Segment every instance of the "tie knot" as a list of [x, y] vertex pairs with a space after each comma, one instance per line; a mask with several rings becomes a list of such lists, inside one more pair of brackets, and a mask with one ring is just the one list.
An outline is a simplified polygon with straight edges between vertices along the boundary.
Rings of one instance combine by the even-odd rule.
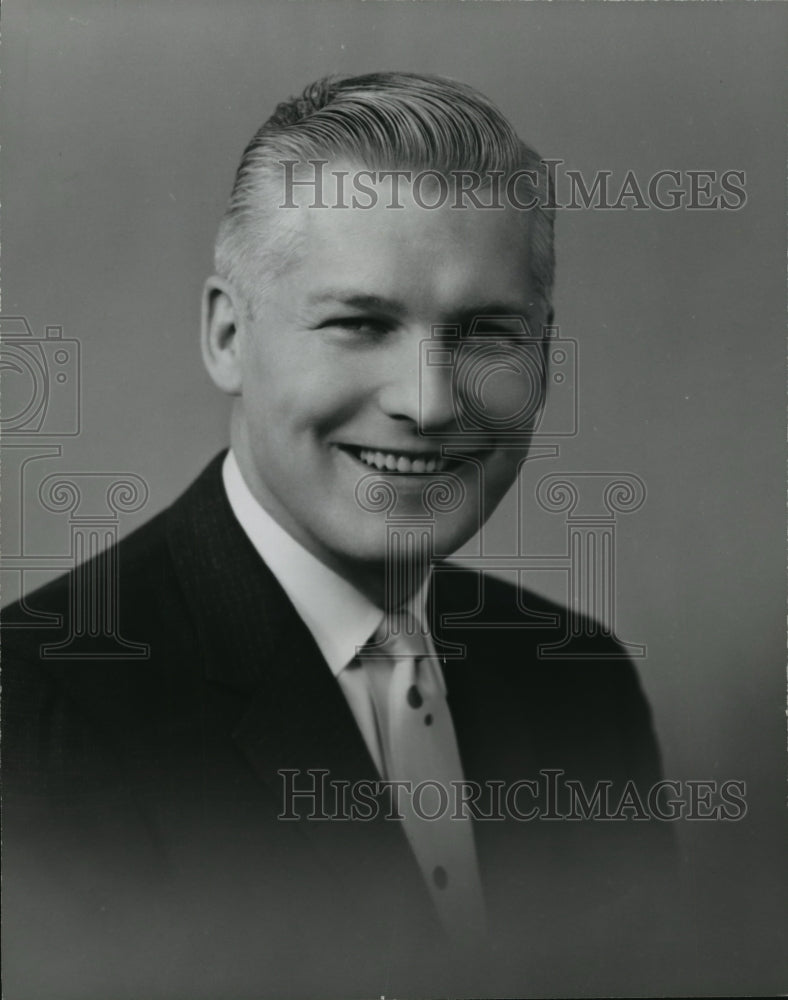
[[375, 634], [373, 642], [380, 651], [391, 657], [418, 658], [429, 656], [432, 652], [429, 640], [429, 634], [422, 622], [408, 610], [403, 610], [387, 613]]

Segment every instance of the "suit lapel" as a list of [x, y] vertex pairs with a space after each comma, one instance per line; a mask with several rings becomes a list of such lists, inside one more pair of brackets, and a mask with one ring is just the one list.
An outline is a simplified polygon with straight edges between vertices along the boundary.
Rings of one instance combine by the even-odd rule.
[[[327, 770], [330, 781], [378, 781], [378, 773], [344, 696], [309, 631], [274, 576], [261, 559], [234, 516], [223, 486], [220, 454], [169, 512], [168, 533], [170, 549], [198, 637], [204, 675], [209, 682], [236, 689], [248, 702], [235, 724], [231, 738], [278, 803], [283, 803], [283, 770], [299, 771], [294, 783], [300, 788], [311, 784], [307, 770]], [[399, 823], [386, 821], [381, 814], [374, 822], [303, 822], [294, 824], [339, 872], [367, 857], [366, 868], [374, 874], [375, 858], [384, 860], [390, 877], [396, 869], [403, 897], [427, 901], [426, 892]], [[329, 813], [334, 804], [330, 795], [326, 804]]]
[[204, 675], [209, 681], [234, 688], [248, 698], [248, 707], [235, 732], [237, 740], [264, 781], [276, 781], [279, 768], [325, 767], [343, 777], [376, 778], [375, 768], [349, 707], [311, 635], [272, 573], [261, 559], [233, 515], [222, 484], [220, 454], [170, 511], [168, 530], [170, 548], [199, 639]]

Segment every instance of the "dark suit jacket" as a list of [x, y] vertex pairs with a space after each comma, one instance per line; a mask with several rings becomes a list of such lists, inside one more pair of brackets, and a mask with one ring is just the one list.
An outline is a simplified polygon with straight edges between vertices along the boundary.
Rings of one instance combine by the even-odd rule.
[[[93, 563], [37, 592], [8, 615], [13, 621], [25, 610], [52, 616], [59, 628], [7, 628], [3, 636], [6, 996], [16, 998], [216, 997], [434, 995], [604, 991], [610, 962], [637, 968], [647, 959], [649, 931], [642, 926], [669, 853], [665, 825], [651, 820], [479, 819], [474, 828], [492, 930], [489, 944], [472, 956], [454, 954], [443, 940], [419, 873], [396, 820], [283, 820], [283, 769], [296, 770], [298, 787], [308, 787], [307, 769], [323, 769], [334, 782], [378, 777], [346, 701], [307, 629], [239, 526], [224, 494], [218, 456], [175, 504]], [[597, 780], [612, 782], [618, 794], [630, 778], [643, 791], [659, 777], [658, 753], [647, 708], [633, 667], [612, 640], [596, 634], [584, 640], [587, 659], [540, 658], [539, 646], [558, 643], [566, 631], [563, 608], [470, 571], [445, 566], [435, 571], [431, 625], [439, 641], [465, 645], [465, 656], [447, 661], [446, 680], [465, 777], [480, 783], [536, 780], [546, 787], [545, 769], [581, 781], [588, 794]], [[147, 655], [108, 656], [104, 639], [69, 633], [75, 593], [116, 570], [120, 581], [116, 635], [148, 647]], [[516, 802], [524, 810], [535, 800], [527, 788]]]

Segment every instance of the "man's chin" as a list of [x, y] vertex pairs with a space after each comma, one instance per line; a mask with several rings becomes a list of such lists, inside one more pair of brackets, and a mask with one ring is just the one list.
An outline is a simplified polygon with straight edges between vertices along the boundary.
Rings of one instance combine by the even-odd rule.
[[462, 547], [479, 529], [478, 518], [464, 517], [460, 520], [450, 519], [448, 515], [418, 518], [397, 517], [387, 520], [384, 515], [372, 525], [367, 519], [359, 520], [350, 530], [346, 528], [331, 547], [332, 556], [337, 561], [363, 565], [368, 571], [377, 568], [382, 575], [393, 563], [421, 562], [426, 559], [447, 557]]

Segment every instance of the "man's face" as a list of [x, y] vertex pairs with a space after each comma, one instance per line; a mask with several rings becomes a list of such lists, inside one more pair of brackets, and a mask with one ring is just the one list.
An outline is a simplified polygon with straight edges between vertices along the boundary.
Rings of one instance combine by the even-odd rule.
[[[363, 509], [356, 492], [364, 476], [384, 481], [397, 492], [396, 514], [424, 518], [424, 487], [452, 476], [464, 487], [465, 498], [454, 511], [433, 515], [435, 553], [446, 554], [457, 549], [479, 529], [513, 481], [526, 447], [505, 447], [494, 431], [475, 432], [465, 445], [466, 460], [441, 458], [441, 444], [462, 438], [460, 415], [475, 382], [462, 389], [452, 364], [424, 365], [424, 344], [436, 325], [460, 325], [464, 333], [475, 315], [501, 314], [501, 322], [487, 320], [484, 330], [498, 345], [512, 329], [511, 314], [525, 317], [536, 334], [540, 323], [530, 283], [526, 226], [514, 211], [443, 207], [428, 211], [403, 195], [403, 209], [387, 208], [387, 192], [382, 192], [375, 208], [279, 208], [300, 231], [295, 259], [267, 285], [240, 332], [242, 387], [233, 426], [233, 443], [243, 474], [253, 493], [286, 530], [325, 562], [339, 568], [381, 566], [386, 557], [386, 514]], [[534, 387], [505, 365], [491, 370], [479, 389], [495, 424], [496, 405], [504, 419]]]

